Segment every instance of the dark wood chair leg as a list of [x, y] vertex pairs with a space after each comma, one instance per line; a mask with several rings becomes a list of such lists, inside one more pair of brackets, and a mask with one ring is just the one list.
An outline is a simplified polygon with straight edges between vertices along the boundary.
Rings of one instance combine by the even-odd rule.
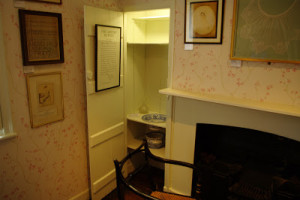
[[120, 177], [121, 175], [117, 172], [121, 172], [118, 161], [114, 160], [115, 168], [119, 170], [116, 170], [116, 179], [117, 185], [117, 189], [118, 199], [120, 200], [124, 200], [124, 196], [122, 190], [122, 183], [120, 181]]

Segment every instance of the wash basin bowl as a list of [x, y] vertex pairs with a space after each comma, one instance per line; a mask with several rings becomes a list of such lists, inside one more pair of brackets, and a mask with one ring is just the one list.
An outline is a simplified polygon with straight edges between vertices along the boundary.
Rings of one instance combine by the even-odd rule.
[[166, 115], [162, 114], [157, 114], [154, 113], [150, 114], [146, 114], [142, 116], [142, 120], [146, 121], [147, 122], [158, 123], [162, 123], [166, 122]]

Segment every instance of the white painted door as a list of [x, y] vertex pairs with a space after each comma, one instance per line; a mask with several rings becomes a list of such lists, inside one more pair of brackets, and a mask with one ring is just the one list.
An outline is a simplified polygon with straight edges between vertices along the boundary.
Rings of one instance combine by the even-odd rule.
[[[97, 199], [101, 199], [113, 190], [116, 186], [115, 179], [115, 174], [113, 160], [115, 158], [120, 159], [124, 157], [126, 152], [124, 126], [124, 99], [123, 76], [123, 66], [121, 66], [121, 86], [116, 88], [111, 89], [98, 92], [95, 92], [95, 24], [121, 27], [121, 35], [123, 35], [123, 13], [121, 12], [112, 11], [86, 6], [85, 5], [84, 10], [85, 63], [86, 71], [87, 105], [88, 133], [88, 147], [90, 174], [91, 197], [93, 200]], [[123, 52], [121, 58], [121, 65], [123, 65]], [[123, 48], [123, 41], [121, 41], [121, 53]]]

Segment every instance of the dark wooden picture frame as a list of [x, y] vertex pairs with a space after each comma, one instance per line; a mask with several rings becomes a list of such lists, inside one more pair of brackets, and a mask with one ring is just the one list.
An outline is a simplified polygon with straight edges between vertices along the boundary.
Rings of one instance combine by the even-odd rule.
[[59, 13], [54, 13], [37, 11], [25, 10], [19, 10], [20, 33], [21, 39], [23, 62], [23, 66], [32, 65], [52, 64], [59, 63], [63, 63], [64, 61], [63, 39], [62, 28], [62, 15]]
[[121, 60], [121, 27], [95, 24], [95, 91], [97, 92], [113, 88], [120, 86]]
[[222, 44], [223, 24], [224, 2], [226, 0], [185, 0], [185, 22], [184, 39], [184, 43], [191, 44]]
[[38, 2], [43, 3], [47, 3], [58, 4], [62, 4], [62, 0], [24, 0], [27, 1]]

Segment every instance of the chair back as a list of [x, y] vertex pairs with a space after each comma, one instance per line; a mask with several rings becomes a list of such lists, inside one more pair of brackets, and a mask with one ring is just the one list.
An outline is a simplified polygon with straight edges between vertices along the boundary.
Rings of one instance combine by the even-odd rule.
[[[117, 190], [119, 200], [124, 200], [124, 189], [126, 188], [128, 189], [137, 195], [145, 199], [156, 200], [160, 200], [159, 198], [152, 196], [138, 189], [133, 185], [130, 183], [130, 179], [140, 172], [144, 168], [150, 165], [149, 162], [151, 160], [157, 161], [159, 163], [175, 165], [177, 165], [185, 167], [192, 169], [195, 173], [193, 174], [198, 174], [199, 170], [198, 169], [195, 165], [188, 163], [185, 162], [168, 159], [163, 158], [153, 155], [149, 149], [148, 145], [146, 140], [144, 140], [142, 144], [136, 149], [131, 152], [124, 158], [120, 161], [116, 160], [114, 160], [115, 168], [116, 172]], [[142, 153], [144, 154], [145, 164], [141, 167], [135, 170], [131, 173], [125, 178], [122, 172], [124, 166], [126, 162], [138, 153]], [[200, 190], [199, 189], [195, 189], [194, 196], [198, 196], [199, 197], [196, 199], [200, 199], [200, 195], [196, 195], [198, 194]], [[191, 197], [184, 196], [180, 195], [176, 195], [179, 196], [181, 200], [182, 199], [187, 199], [185, 198], [191, 199]], [[167, 193], [161, 192], [165, 194], [169, 194], [171, 193]], [[171, 195], [173, 195], [172, 199], [174, 199], [174, 194]], [[197, 184], [198, 187], [201, 184]]]

